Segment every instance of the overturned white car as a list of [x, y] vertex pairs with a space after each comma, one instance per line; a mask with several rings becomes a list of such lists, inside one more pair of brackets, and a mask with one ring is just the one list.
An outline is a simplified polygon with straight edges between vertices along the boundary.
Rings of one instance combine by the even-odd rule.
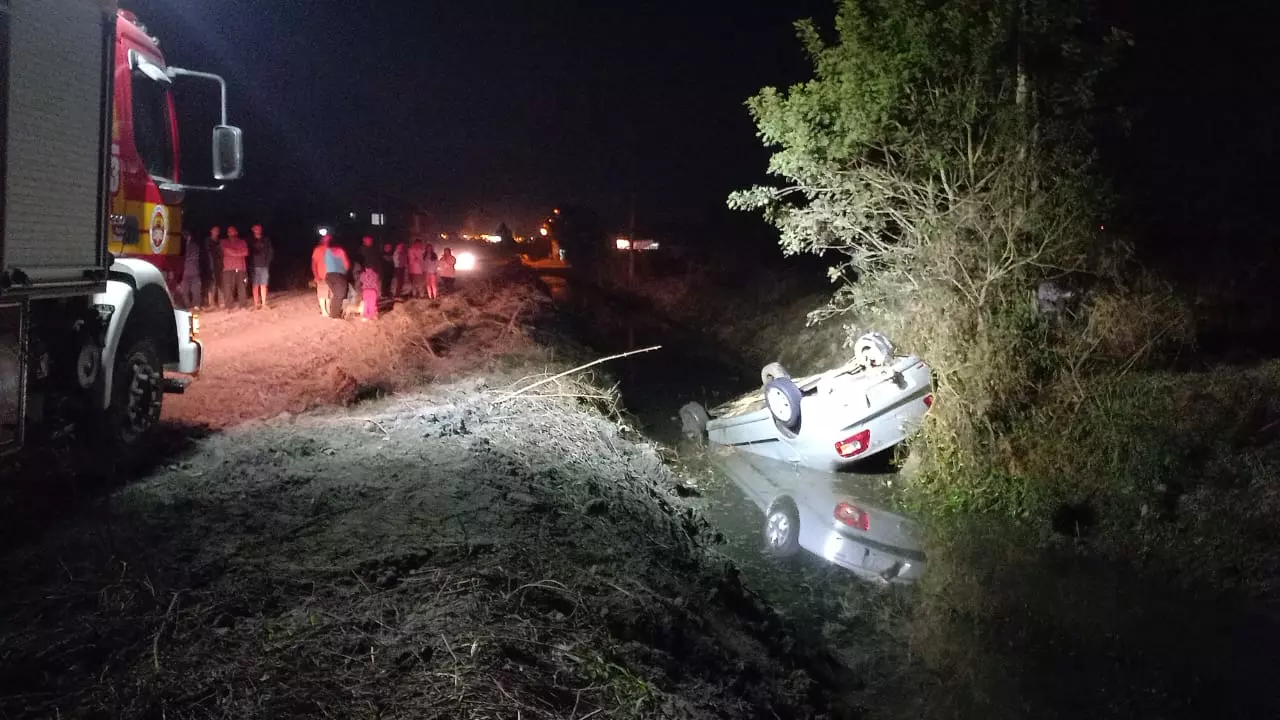
[[793, 378], [776, 362], [762, 369], [763, 392], [746, 396], [708, 411], [693, 402], [680, 410], [685, 432], [692, 437], [704, 437], [708, 442], [820, 470], [836, 470], [891, 448], [909, 437], [933, 403], [931, 369], [916, 355], [897, 355], [891, 343], [880, 333], [868, 333], [855, 342], [853, 360], [840, 367], [811, 377]]
[[836, 472], [899, 444], [915, 430], [932, 404], [932, 371], [916, 355], [899, 356], [884, 336], [874, 333], [859, 338], [851, 362], [816, 376], [793, 379], [775, 362], [762, 370], [763, 390], [713, 409], [710, 413], [695, 402], [682, 407], [681, 415], [686, 435], [713, 444], [711, 459], [765, 515], [765, 550], [774, 556], [790, 556], [803, 549], [865, 579], [885, 583], [914, 583], [923, 575], [926, 557], [910, 520], [891, 511], [872, 477], [852, 472]]

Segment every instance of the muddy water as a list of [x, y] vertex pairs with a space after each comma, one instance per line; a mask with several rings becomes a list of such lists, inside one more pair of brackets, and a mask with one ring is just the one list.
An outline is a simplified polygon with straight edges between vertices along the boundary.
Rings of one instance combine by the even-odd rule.
[[[670, 447], [681, 449], [682, 438], [678, 409], [687, 402], [698, 401], [708, 408], [759, 386], [759, 369], [734, 358], [728, 349], [713, 347], [706, 339], [676, 327], [621, 300], [594, 289], [574, 285], [562, 277], [543, 277], [559, 307], [567, 313], [579, 337], [601, 355], [660, 345], [663, 349], [609, 363], [608, 370], [617, 380], [627, 410], [642, 422], [644, 433]], [[782, 561], [763, 554], [763, 519], [761, 511], [729, 480], [686, 448], [679, 450], [701, 495], [691, 500], [726, 538], [720, 550], [740, 567], [750, 586], [763, 594], [780, 612], [793, 620], [801, 637], [812, 638], [830, 633], [829, 623], [838, 619], [850, 594], [876, 592], [848, 573], [804, 552]]]

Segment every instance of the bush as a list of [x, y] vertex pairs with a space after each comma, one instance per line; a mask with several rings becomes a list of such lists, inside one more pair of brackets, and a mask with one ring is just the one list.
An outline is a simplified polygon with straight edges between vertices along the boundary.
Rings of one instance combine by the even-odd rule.
[[[815, 78], [784, 93], [768, 88], [748, 103], [766, 143], [776, 148], [769, 170], [788, 181], [785, 187], [759, 187], [731, 196], [731, 206], [761, 210], [780, 230], [784, 252], [829, 254], [838, 258], [830, 272], [839, 289], [811, 319], [846, 324], [846, 343], [870, 328], [882, 331], [929, 362], [936, 372], [934, 409], [925, 426], [926, 472], [914, 500], [921, 509], [994, 511], [1019, 518], [1039, 509], [1029, 482], [1005, 461], [1011, 436], [1035, 405], [1062, 382], [1080, 390], [1081, 378], [1108, 365], [1128, 370], [1160, 349], [1160, 339], [1176, 344], [1188, 334], [1167, 288], [1148, 280], [1124, 282], [1132, 263], [1126, 244], [1097, 231], [1109, 194], [1096, 174], [1089, 133], [1093, 83], [1124, 34], [1095, 32], [1068, 3], [981, 2], [966, 0], [843, 0], [837, 16], [838, 43], [826, 43], [811, 23], [800, 23], [800, 34], [815, 64]], [[1048, 315], [1037, 305], [1037, 291], [1048, 284], [1081, 286], [1075, 302], [1063, 313]]]

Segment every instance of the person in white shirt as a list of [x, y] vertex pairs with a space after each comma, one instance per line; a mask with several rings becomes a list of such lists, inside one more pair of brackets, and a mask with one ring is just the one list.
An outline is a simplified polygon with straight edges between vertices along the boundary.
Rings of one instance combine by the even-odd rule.
[[439, 274], [443, 282], [443, 289], [447, 292], [452, 292], [455, 285], [457, 257], [453, 255], [451, 248], [445, 248], [439, 259]]

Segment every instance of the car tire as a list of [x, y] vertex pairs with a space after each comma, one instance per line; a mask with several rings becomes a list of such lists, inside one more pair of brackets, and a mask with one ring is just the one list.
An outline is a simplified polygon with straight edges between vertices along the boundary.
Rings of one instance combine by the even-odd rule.
[[117, 353], [114, 361], [110, 404], [102, 413], [99, 439], [107, 444], [105, 449], [111, 457], [121, 461], [130, 462], [138, 458], [160, 421], [164, 391], [163, 368], [153, 342], [150, 338], [133, 338], [126, 336], [120, 344], [122, 351]]
[[788, 377], [774, 379], [764, 387], [764, 397], [765, 403], [776, 423], [781, 427], [792, 432], [797, 431], [801, 423], [801, 406], [802, 394], [797, 385]]
[[764, 530], [764, 547], [766, 554], [781, 558], [793, 556], [799, 551], [799, 519], [797, 510], [793, 502], [785, 498], [774, 503], [766, 514]]
[[694, 402], [689, 402], [680, 409], [679, 414], [682, 425], [682, 431], [685, 438], [693, 442], [701, 443], [705, 441], [707, 436], [707, 424], [710, 419], [709, 413], [701, 404]]
[[773, 362], [764, 366], [761, 371], [761, 377], [762, 385], [766, 386], [773, 381], [780, 378], [791, 378], [790, 374], [780, 362]]

